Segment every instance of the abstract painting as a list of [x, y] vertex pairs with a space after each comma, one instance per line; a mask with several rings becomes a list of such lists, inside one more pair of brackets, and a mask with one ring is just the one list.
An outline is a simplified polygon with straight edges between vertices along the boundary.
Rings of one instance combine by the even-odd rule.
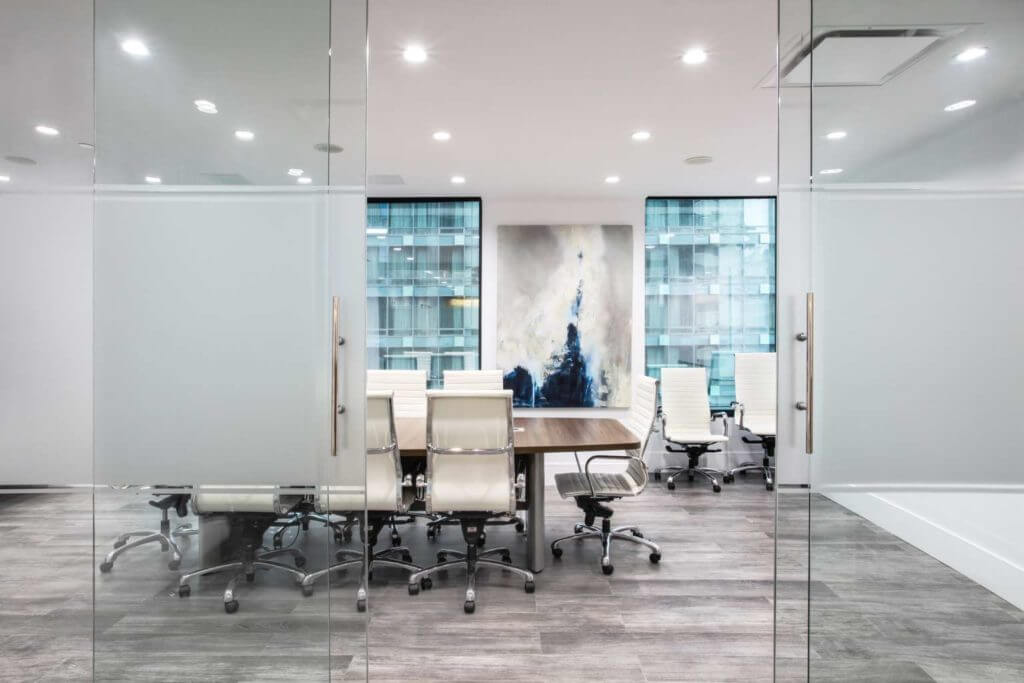
[[632, 291], [632, 227], [627, 225], [527, 225], [498, 227], [498, 250], [497, 367], [504, 369], [504, 387], [512, 390], [516, 407], [624, 407], [629, 405], [631, 382], [630, 374]]

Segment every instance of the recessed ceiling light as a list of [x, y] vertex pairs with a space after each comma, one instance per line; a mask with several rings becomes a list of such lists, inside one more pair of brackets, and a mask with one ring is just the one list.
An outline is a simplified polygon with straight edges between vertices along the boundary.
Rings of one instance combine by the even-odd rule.
[[303, 169], [295, 168], [289, 168], [287, 172], [289, 176], [297, 177], [303, 175], [304, 171]]
[[655, 245], [646, 245], [646, 249], [651, 250], [655, 249]]
[[410, 45], [405, 48], [402, 54], [404, 60], [410, 63], [424, 63], [427, 59], [427, 52], [422, 46], [416, 45]]
[[631, 135], [632, 140], [637, 141], [648, 141], [651, 137], [651, 133], [647, 131], [643, 130], [638, 130]]
[[770, 183], [772, 179], [771, 176], [766, 175], [756, 176], [755, 181], [756, 183], [763, 184]]
[[237, 130], [233, 133], [237, 139], [243, 141], [252, 141], [255, 136], [253, 132], [248, 130]]
[[303, 177], [299, 177], [296, 179], [298, 184], [311, 184], [312, 182], [312, 178], [304, 176]]
[[830, 132], [825, 135], [826, 139], [831, 140], [841, 140], [847, 136], [847, 132], [840, 130]]
[[464, 184], [466, 181], [466, 177], [459, 175], [455, 175], [450, 178], [451, 183], [456, 184]]
[[708, 164], [712, 162], [713, 158], [707, 155], [696, 155], [685, 158], [685, 163], [691, 165], [699, 165]]
[[683, 54], [682, 59], [683, 63], [690, 65], [695, 65], [703, 63], [707, 61], [708, 55], [706, 51], [701, 48], [690, 48]]
[[386, 239], [384, 235], [377, 235], [377, 239], [379, 240], [383, 240]]
[[819, 172], [822, 175], [828, 175], [839, 174], [843, 172], [843, 169], [839, 168], [830, 168], [828, 169], [824, 169]]
[[142, 57], [149, 56], [150, 52], [147, 46], [140, 40], [136, 38], [125, 39], [121, 44], [121, 47], [123, 51], [133, 56]]
[[59, 135], [59, 130], [53, 127], [41, 124], [35, 126], [35, 131], [43, 135], [50, 136], [55, 136]]
[[610, 175], [605, 178], [604, 182], [608, 184], [615, 184], [620, 182], [620, 177], [616, 175]]
[[435, 141], [447, 141], [451, 139], [451, 134], [447, 131], [440, 131], [434, 132], [432, 136]]
[[368, 227], [366, 230], [366, 234], [371, 235], [386, 235], [388, 232], [388, 228], [384, 227]]
[[955, 56], [955, 61], [960, 62], [968, 62], [982, 57], [986, 55], [988, 50], [987, 48], [979, 46], [973, 46], [964, 50]]
[[211, 101], [203, 99], [194, 100], [194, 105], [199, 112], [209, 114], [214, 114], [218, 113], [216, 105]]
[[92, 143], [84, 142], [79, 142], [78, 145], [81, 148], [89, 150], [93, 150], [95, 148], [93, 144]]
[[8, 183], [11, 179], [10, 176], [6, 175], [0, 175], [0, 182], [4, 183]]
[[393, 247], [393, 251], [399, 252], [402, 251], [402, 247], [395, 246], [397, 247]]
[[950, 112], [956, 111], [968, 108], [975, 105], [976, 101], [972, 99], [968, 99], [966, 100], [962, 100], [949, 105], [944, 108], [945, 111]]
[[414, 261], [414, 257], [412, 256], [407, 256], [406, 259], [408, 261]]
[[159, 176], [150, 176], [148, 175], [144, 177], [145, 182], [151, 184], [161, 184], [162, 180]]

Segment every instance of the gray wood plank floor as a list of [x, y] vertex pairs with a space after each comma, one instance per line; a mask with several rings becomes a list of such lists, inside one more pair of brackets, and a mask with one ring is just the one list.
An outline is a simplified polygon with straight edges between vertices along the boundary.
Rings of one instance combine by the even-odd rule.
[[[144, 546], [121, 557], [111, 574], [95, 574], [95, 623], [92, 609], [94, 566], [120, 530], [157, 525], [158, 516], [142, 496], [119, 492], [96, 493], [95, 557], [91, 494], [0, 496], [0, 673], [2, 680], [88, 680], [95, 665], [96, 680], [157, 681], [364, 680], [391, 681], [768, 681], [772, 676], [774, 575], [774, 498], [753, 475], [716, 494], [699, 481], [670, 492], [654, 481], [642, 497], [615, 504], [617, 524], [636, 523], [663, 548], [663, 562], [653, 566], [642, 547], [618, 543], [612, 552], [616, 570], [610, 578], [600, 573], [598, 543], [569, 544], [538, 578], [536, 594], [524, 594], [520, 581], [499, 571], [480, 573], [477, 613], [462, 613], [463, 574], [455, 571], [415, 598], [407, 595], [403, 573], [381, 568], [374, 574], [368, 616], [354, 611], [354, 572], [318, 585], [314, 597], [304, 598], [285, 577], [260, 573], [254, 584], [240, 586], [240, 612], [227, 616], [220, 605], [225, 576], [205, 580], [184, 600], [175, 595], [176, 576], [156, 546]], [[815, 499], [810, 666], [811, 680], [952, 681], [1024, 679], [1024, 614], [924, 554], [843, 509]], [[784, 496], [779, 571], [779, 680], [803, 680], [807, 674], [806, 495]], [[421, 523], [400, 529], [417, 562], [430, 564], [439, 546], [459, 547], [459, 531], [449, 527], [439, 544], [426, 541]], [[548, 539], [570, 533], [579, 511], [547, 487]], [[327, 533], [315, 528], [297, 540], [309, 553], [311, 566], [323, 566], [331, 549]], [[488, 545], [510, 545], [516, 564], [524, 562], [526, 544], [509, 526], [490, 529]], [[196, 565], [195, 548], [186, 551], [183, 569]]]

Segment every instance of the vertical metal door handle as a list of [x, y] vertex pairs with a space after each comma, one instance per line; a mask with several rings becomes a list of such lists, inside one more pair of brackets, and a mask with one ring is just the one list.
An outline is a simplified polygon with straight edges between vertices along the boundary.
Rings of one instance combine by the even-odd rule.
[[806, 427], [805, 432], [806, 436], [805, 449], [806, 454], [812, 454], [814, 450], [814, 316], [814, 293], [809, 291], [806, 295]]
[[331, 406], [329, 411], [331, 424], [331, 441], [330, 452], [331, 456], [337, 456], [338, 428], [337, 424], [338, 416], [338, 394], [339, 338], [340, 302], [339, 297], [333, 296], [332, 300], [331, 333], [332, 365], [331, 371], [330, 394]]

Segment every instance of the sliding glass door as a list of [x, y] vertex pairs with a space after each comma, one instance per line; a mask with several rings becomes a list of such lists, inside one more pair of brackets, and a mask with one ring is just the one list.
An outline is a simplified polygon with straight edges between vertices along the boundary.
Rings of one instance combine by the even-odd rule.
[[993, 0], [970, 3], [825, 1], [785, 2], [780, 7], [780, 181], [780, 271], [792, 275], [780, 285], [780, 438], [796, 476], [779, 496], [776, 670], [779, 680], [1019, 680], [1024, 674], [1020, 625], [1024, 616], [1024, 564], [1017, 512], [1024, 501], [1024, 465], [1013, 426], [1022, 408], [1020, 351], [1024, 342], [1018, 294], [1024, 289], [1019, 256], [1024, 246], [1021, 160], [1024, 156], [1018, 76], [1024, 63], [1024, 5]]

